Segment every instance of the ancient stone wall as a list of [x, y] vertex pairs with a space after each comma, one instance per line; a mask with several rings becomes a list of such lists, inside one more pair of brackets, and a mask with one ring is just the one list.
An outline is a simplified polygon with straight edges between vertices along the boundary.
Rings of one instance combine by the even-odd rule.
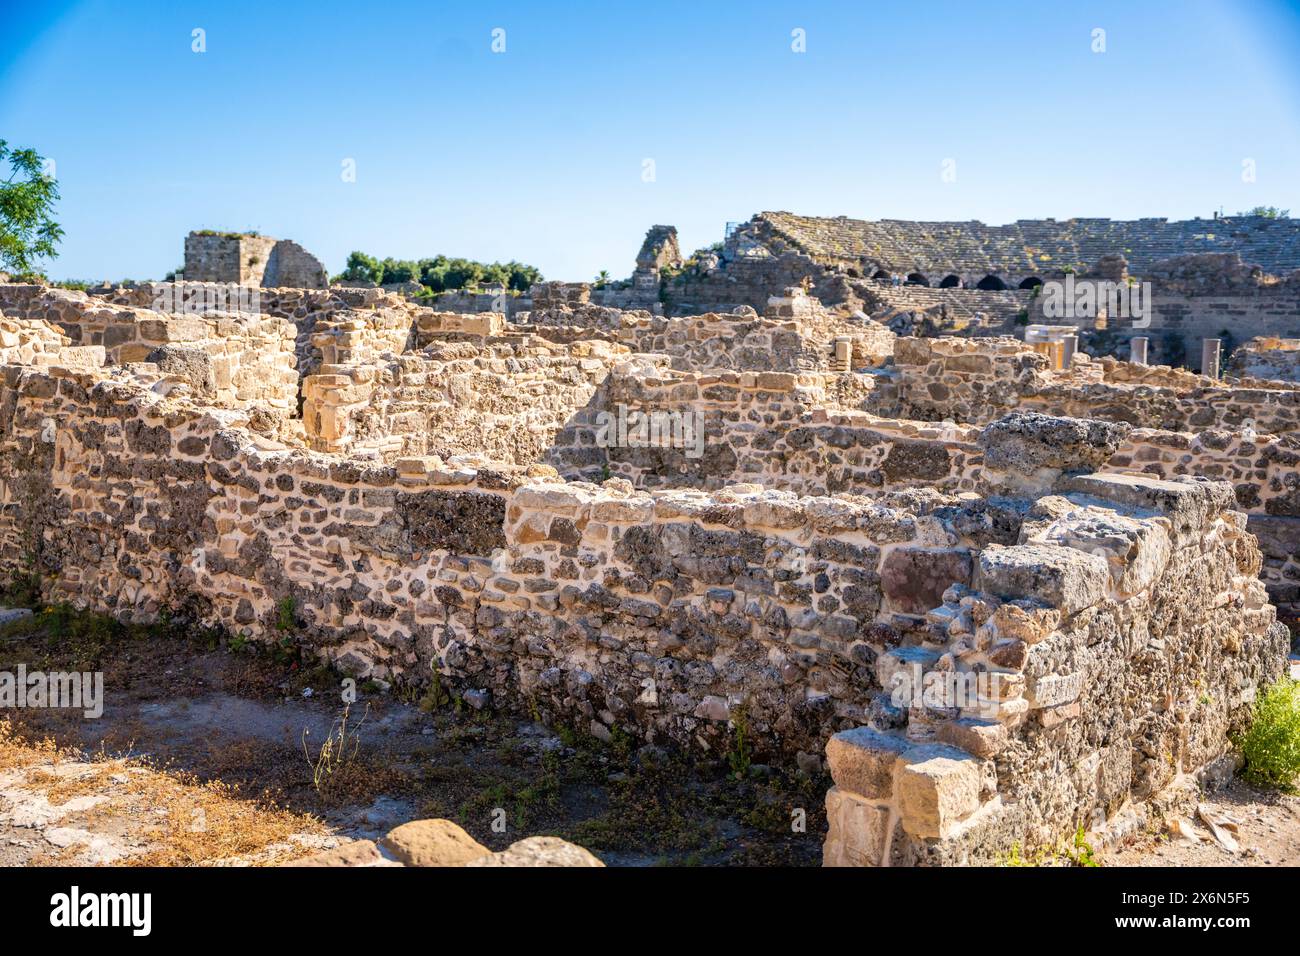
[[184, 276], [191, 281], [202, 282], [235, 283], [241, 285], [308, 289], [324, 289], [330, 284], [323, 265], [296, 242], [252, 234], [192, 232], [186, 236]]
[[[1105, 418], [1176, 431], [1199, 431], [1217, 427], [1239, 427], [1248, 422], [1258, 432], [1284, 434], [1300, 429], [1300, 392], [1281, 383], [1275, 388], [1245, 388], [1222, 383], [1191, 386], [1187, 372], [1129, 367], [1127, 374], [1118, 373], [1114, 362], [1109, 366], [1077, 357], [1075, 366], [1067, 372], [1051, 372], [1047, 358], [1016, 339], [899, 338], [895, 349], [897, 413], [900, 417], [984, 424], [1018, 408], [1058, 415]], [[1190, 381], [1210, 382], [1197, 376]]]
[[501, 461], [527, 464], [541, 460], [561, 428], [590, 403], [620, 348], [603, 342], [580, 342], [568, 347], [521, 343], [495, 343], [484, 349], [468, 342], [453, 343], [370, 363], [327, 365], [303, 380], [303, 421], [310, 448], [334, 452], [373, 452], [384, 456], [479, 453]]
[[[1259, 555], [1225, 484], [1068, 475], [1071, 468], [1113, 448], [1115, 426], [1054, 421], [1003, 424], [984, 445], [985, 461], [1047, 483], [1028, 497], [956, 497], [932, 491], [861, 497], [803, 497], [746, 485], [728, 490], [639, 492], [623, 481], [563, 484], [548, 471], [414, 456], [385, 466], [284, 448], [250, 434], [240, 413], [207, 410], [95, 372], [6, 366], [0, 410], [0, 579], [37, 574], [45, 597], [148, 621], [163, 613], [279, 641], [286, 606], [296, 621], [293, 636], [356, 676], [423, 687], [436, 669], [452, 685], [553, 720], [577, 721], [599, 737], [621, 732], [721, 752], [740, 720], [760, 754], [812, 756], [832, 733], [872, 723], [874, 731], [850, 731], [851, 759], [832, 742], [829, 862], [914, 862], [997, 855], [1018, 839], [1027, 848], [1159, 793], [1220, 755], [1245, 706], [1241, 695], [1280, 672], [1283, 641], [1257, 578]], [[895, 676], [915, 665], [920, 672], [1000, 674], [996, 691], [970, 705], [899, 706]], [[1088, 447], [1061, 456], [1062, 429]]]
[[[132, 306], [112, 305], [81, 292], [29, 286], [40, 294], [7, 294], [0, 287], [0, 301], [9, 303], [5, 312], [33, 320], [22, 324], [27, 330], [47, 324], [58, 328], [72, 346], [98, 350], [98, 364], [152, 363], [166, 378], [186, 386], [196, 399], [220, 408], [256, 409], [262, 419], [283, 419], [296, 414], [298, 385], [294, 347], [295, 328], [290, 322], [264, 314], [198, 311], [171, 315]], [[63, 364], [72, 361], [65, 352]]]
[[892, 689], [890, 718], [835, 735], [825, 750], [836, 786], [826, 796], [830, 826], [824, 857], [829, 865], [903, 865], [1005, 861], [1011, 849], [1058, 845], [1080, 826], [1105, 838], [1144, 825], [1150, 804], [1169, 806], [1194, 799], [1196, 780], [1221, 769], [1231, 733], [1246, 725], [1254, 692], [1280, 675], [1286, 640], [1257, 578], [1259, 554], [1226, 484], [1090, 474], [1065, 481], [1059, 495], [1039, 499], [1030, 509], [1013, 546], [987, 546], [974, 559], [970, 581], [948, 589], [942, 606], [927, 613], [930, 634], [920, 642], [881, 648], [873, 660], [879, 684]]
[[1235, 348], [1230, 357], [1229, 374], [1239, 377], [1300, 383], [1300, 338], [1257, 337]]
[[[557, 705], [585, 713], [582, 702], [600, 705], [596, 721], [632, 720], [638, 703], [654, 713], [646, 724], [687, 739], [698, 722], [722, 731], [729, 709], [747, 700], [755, 718], [793, 744], [810, 746], [835, 712], [865, 705], [870, 683], [850, 687], [854, 642], [883, 609], [915, 608], [937, 599], [911, 578], [889, 577], [891, 545], [918, 547], [958, 577], [969, 564], [957, 518], [859, 500], [809, 499], [754, 490], [708, 496], [692, 492], [640, 493], [617, 481], [604, 488], [529, 480], [524, 469], [446, 467], [427, 457], [381, 467], [277, 447], [241, 429], [238, 413], [213, 412], [87, 371], [7, 367], [2, 422], [4, 571], [39, 570], [51, 596], [145, 618], [173, 605], [259, 637], [270, 633], [280, 600], [289, 596], [326, 653], [365, 674], [390, 679], [409, 671], [419, 680], [433, 661], [496, 690], [552, 692]], [[805, 667], [820, 671], [818, 645], [844, 655], [844, 673], [826, 669], [827, 713], [806, 712], [806, 685], [792, 696], [784, 689]], [[618, 653], [611, 667], [600, 666], [589, 656], [595, 644]], [[773, 664], [772, 649], [798, 659], [785, 671]], [[718, 667], [720, 644], [736, 657], [733, 670]], [[44, 425], [51, 418], [62, 424], [53, 436]], [[999, 534], [980, 525], [979, 540]]]
[[1134, 428], [1119, 451], [1108, 463], [1105, 470], [1134, 471], [1166, 479], [1181, 476], [1202, 476], [1232, 483], [1237, 507], [1248, 515], [1247, 529], [1258, 537], [1263, 557], [1261, 576], [1281, 617], [1294, 629], [1300, 632], [1300, 435], [1280, 436], [1257, 434], [1250, 430], [1210, 430], [1196, 434]]
[[862, 377], [845, 374], [772, 372], [680, 372], [670, 367], [675, 361], [666, 356], [642, 354], [614, 366], [599, 393], [554, 438], [546, 460], [568, 477], [595, 479], [609, 475], [627, 478], [638, 487], [661, 488], [678, 486], [715, 489], [729, 483], [767, 480], [780, 463], [773, 454], [783, 433], [798, 424], [814, 409], [855, 407], [862, 402]]
[[277, 241], [273, 238], [249, 234], [223, 234], [192, 232], [186, 235], [184, 253], [185, 258], [184, 273], [191, 281], [227, 283], [260, 286], [271, 251]]

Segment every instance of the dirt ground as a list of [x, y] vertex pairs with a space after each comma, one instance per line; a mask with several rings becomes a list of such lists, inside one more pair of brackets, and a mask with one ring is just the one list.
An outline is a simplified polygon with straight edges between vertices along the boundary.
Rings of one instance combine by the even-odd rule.
[[[774, 771], [733, 752], [709, 762], [616, 736], [605, 742], [563, 727], [547, 728], [523, 715], [477, 710], [440, 688], [412, 701], [363, 683], [345, 712], [339, 674], [300, 659], [287, 642], [270, 650], [178, 628], [126, 629], [106, 619], [49, 610], [0, 628], [0, 669], [103, 671], [106, 705], [98, 720], [68, 710], [16, 709], [0, 712], [0, 865], [267, 865], [291, 860], [354, 838], [374, 839], [411, 818], [443, 817], [457, 821], [483, 844], [497, 851], [526, 836], [555, 835], [589, 848], [609, 865], [818, 865], [826, 827], [823, 800], [830, 779], [822, 774]], [[1227, 789], [1203, 797], [1202, 806], [1238, 846], [1227, 851], [1201, 821], [1098, 855], [1103, 866], [1300, 865], [1300, 797], [1259, 792], [1236, 780]]]
[[454, 820], [494, 851], [533, 835], [557, 835], [592, 850], [609, 865], [818, 865], [825, 830], [824, 799], [828, 776], [775, 771], [753, 762], [739, 779], [727, 754], [707, 762], [618, 736], [606, 741], [562, 727], [546, 728], [526, 716], [474, 708], [443, 690], [413, 701], [362, 683], [346, 713], [346, 729], [339, 747], [344, 708], [340, 675], [300, 659], [287, 645], [269, 649], [171, 628], [131, 629], [102, 618], [48, 611], [0, 628], [0, 670], [103, 671], [106, 703], [102, 718], [88, 719], [76, 710], [30, 709], [0, 710], [0, 865], [86, 864], [243, 865], [283, 862], [355, 838], [374, 839], [407, 820], [440, 816]]
[[1114, 866], [1300, 866], [1300, 797], [1258, 790], [1237, 779], [1221, 790], [1205, 795], [1200, 802], [1213, 820], [1226, 830], [1236, 849], [1228, 849], [1217, 840], [1203, 821], [1197, 818], [1186, 818], [1191, 837], [1168, 831], [1103, 856], [1104, 864]]

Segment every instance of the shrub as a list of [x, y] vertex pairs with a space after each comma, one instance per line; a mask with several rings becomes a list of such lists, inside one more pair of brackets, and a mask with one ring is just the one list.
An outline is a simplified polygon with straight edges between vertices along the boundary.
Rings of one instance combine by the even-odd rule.
[[1271, 686], [1256, 700], [1251, 725], [1237, 742], [1245, 761], [1242, 777], [1253, 784], [1289, 790], [1294, 789], [1296, 779], [1300, 774], [1300, 682], [1284, 677]]

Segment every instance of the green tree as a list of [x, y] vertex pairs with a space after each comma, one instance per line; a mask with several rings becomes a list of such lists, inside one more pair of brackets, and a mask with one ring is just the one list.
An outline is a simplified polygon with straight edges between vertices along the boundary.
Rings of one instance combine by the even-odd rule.
[[610, 280], [610, 273], [606, 270], [602, 270], [595, 276], [595, 288], [600, 289], [604, 289]]
[[1279, 208], [1275, 206], [1258, 206], [1249, 210], [1236, 214], [1240, 217], [1254, 216], [1274, 219], [1290, 219], [1290, 211]]
[[43, 170], [44, 159], [31, 149], [10, 149], [4, 140], [0, 140], [0, 168], [7, 161], [11, 170], [8, 179], [0, 184], [0, 268], [21, 275], [33, 274], [38, 259], [57, 257], [56, 245], [65, 232], [51, 217], [53, 206], [59, 197], [58, 183]]
[[382, 278], [383, 268], [379, 261], [375, 258], [359, 251], [353, 251], [349, 256], [345, 269], [336, 279], [344, 281], [357, 281], [379, 283]]

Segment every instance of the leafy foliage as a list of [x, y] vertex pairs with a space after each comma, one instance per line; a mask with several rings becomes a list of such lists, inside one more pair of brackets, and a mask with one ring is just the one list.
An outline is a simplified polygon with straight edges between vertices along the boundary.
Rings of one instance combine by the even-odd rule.
[[485, 284], [499, 283], [511, 291], [524, 292], [533, 284], [543, 279], [539, 269], [515, 261], [486, 263], [440, 255], [416, 261], [387, 258], [382, 260], [355, 250], [348, 258], [346, 268], [337, 278], [343, 281], [363, 281], [378, 285], [416, 281], [432, 293], [462, 289], [473, 289]]
[[1255, 216], [1273, 219], [1290, 219], [1290, 210], [1281, 209], [1275, 206], [1258, 206], [1236, 214], [1240, 217]]
[[0, 168], [7, 161], [10, 167], [8, 179], [0, 183], [0, 268], [22, 276], [34, 274], [38, 259], [57, 257], [56, 245], [64, 235], [63, 230], [51, 217], [54, 204], [60, 196], [56, 180], [45, 174], [43, 158], [31, 149], [11, 149], [4, 140], [0, 140]]
[[1256, 700], [1251, 725], [1237, 742], [1245, 762], [1243, 776], [1253, 784], [1287, 790], [1293, 789], [1300, 774], [1300, 681], [1283, 678], [1273, 684]]

